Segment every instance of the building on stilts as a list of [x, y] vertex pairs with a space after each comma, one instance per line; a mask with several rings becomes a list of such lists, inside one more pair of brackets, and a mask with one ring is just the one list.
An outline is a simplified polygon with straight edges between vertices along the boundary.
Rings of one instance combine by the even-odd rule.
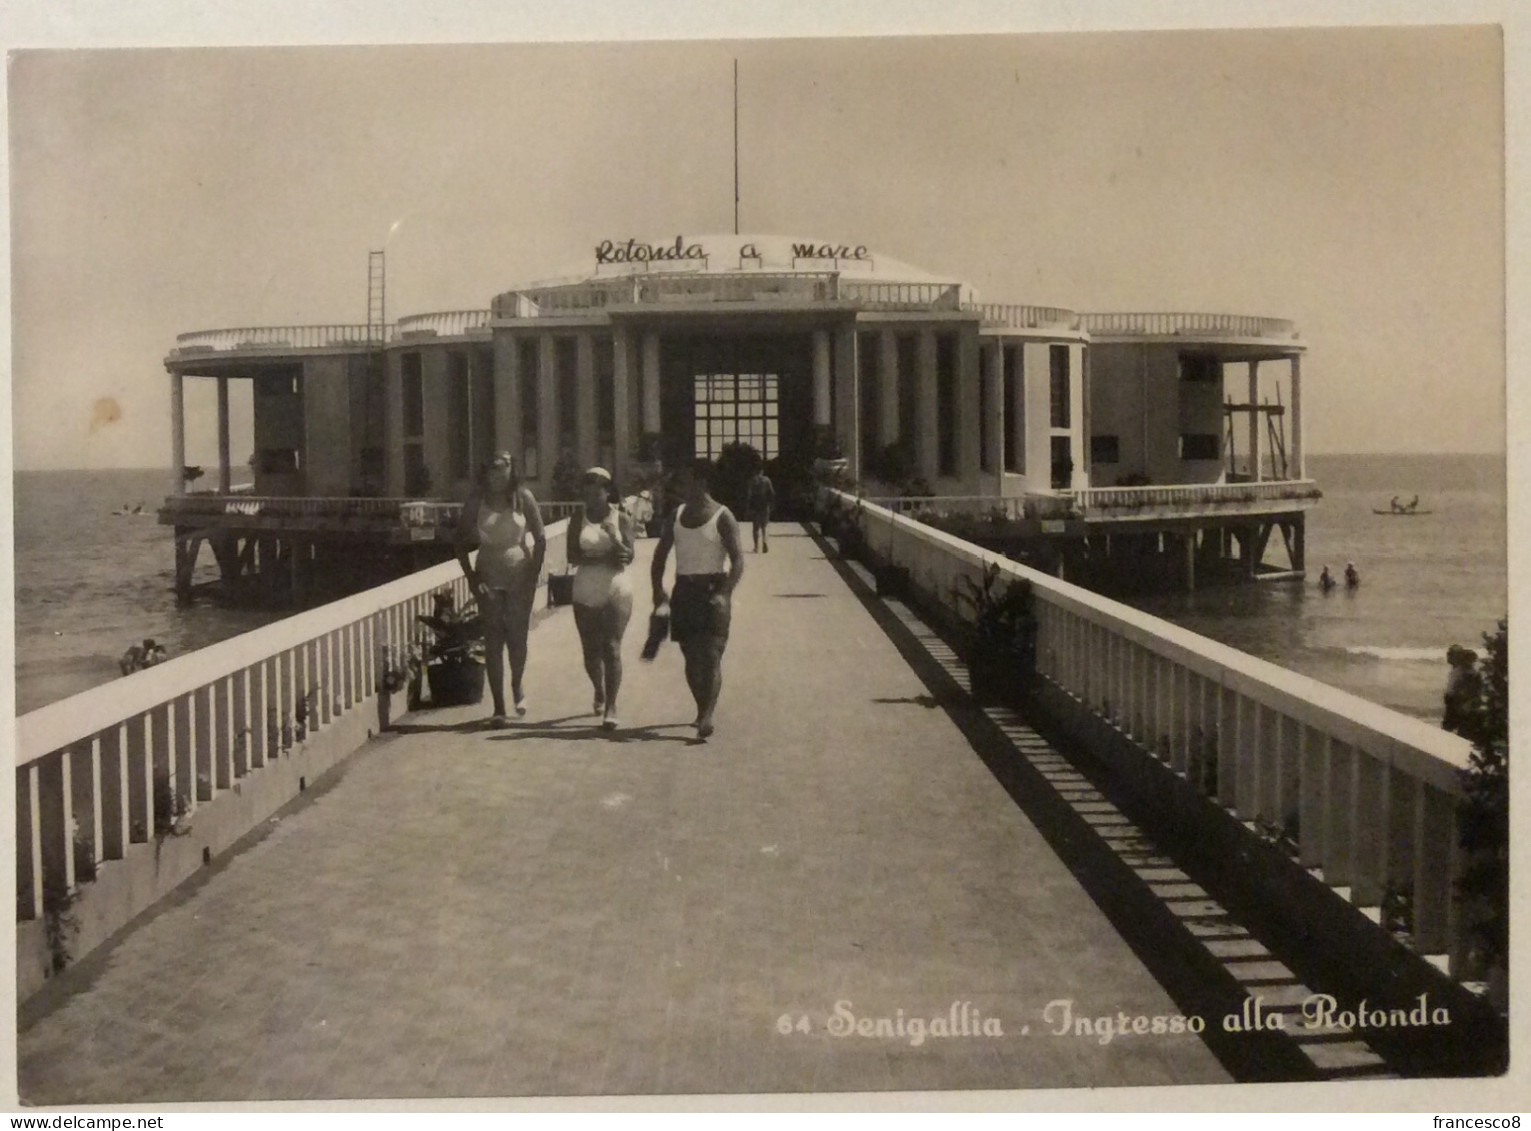
[[[657, 241], [604, 240], [562, 276], [498, 293], [484, 309], [387, 317], [381, 252], [370, 258], [367, 322], [186, 332], [168, 355], [176, 493], [160, 508], [160, 522], [175, 527], [177, 591], [189, 598], [204, 543], [218, 566], [217, 589], [235, 599], [298, 602], [363, 586], [451, 556], [451, 529], [477, 469], [495, 450], [508, 449], [551, 520], [564, 514], [569, 469], [602, 464], [626, 484], [650, 481], [665, 466], [745, 442], [766, 458], [787, 501], [816, 465], [837, 467], [868, 496], [953, 527], [1014, 556], [1104, 589], [1125, 581], [1186, 588], [1209, 582], [1302, 576], [1304, 515], [1320, 496], [1303, 465], [1300, 363], [1304, 348], [1291, 321], [1236, 314], [1086, 313], [1050, 306], [982, 302], [970, 286], [855, 245], [770, 236], [718, 235]], [[215, 487], [192, 492], [184, 479], [186, 382], [216, 382], [219, 468]], [[254, 418], [253, 483], [234, 488], [230, 458], [230, 393], [242, 385]]]

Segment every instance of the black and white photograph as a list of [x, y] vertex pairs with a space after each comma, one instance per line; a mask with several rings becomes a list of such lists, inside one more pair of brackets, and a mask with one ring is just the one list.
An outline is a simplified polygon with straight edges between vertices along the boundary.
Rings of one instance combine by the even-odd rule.
[[1507, 17], [1492, 5], [1426, 5], [1407, 23], [1336, 5], [1322, 21], [1127, 19], [1002, 16], [985, 23], [729, 23], [722, 5], [695, 30], [554, 20], [538, 35], [502, 14], [477, 28], [470, 7], [398, 32], [160, 34], [11, 43], [8, 57], [16, 996], [15, 1101], [32, 1107], [694, 1097], [1029, 1105], [1390, 1107], [1511, 1095], [1509, 517], [1514, 398], [1507, 396]]

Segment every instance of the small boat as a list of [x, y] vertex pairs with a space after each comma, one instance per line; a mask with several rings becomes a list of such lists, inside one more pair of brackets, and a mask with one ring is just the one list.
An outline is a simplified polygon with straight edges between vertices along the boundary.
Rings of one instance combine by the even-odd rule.
[[1376, 515], [1395, 517], [1411, 517], [1431, 515], [1434, 512], [1430, 510], [1399, 510], [1379, 509], [1373, 508], [1372, 513]]

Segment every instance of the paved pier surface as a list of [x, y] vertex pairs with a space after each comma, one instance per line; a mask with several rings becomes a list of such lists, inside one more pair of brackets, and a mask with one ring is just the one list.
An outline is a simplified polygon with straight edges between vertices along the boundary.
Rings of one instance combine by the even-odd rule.
[[[478, 727], [489, 707], [422, 711], [345, 763], [334, 786], [311, 792], [250, 846], [51, 988], [49, 1008], [24, 1014], [18, 1045], [21, 1097], [42, 1104], [372, 1097], [988, 1089], [1220, 1082], [1230, 1077], [1195, 1035], [1098, 1039], [1052, 1035], [1043, 1007], [1067, 998], [1081, 1014], [1175, 1015], [1179, 1011], [978, 756], [816, 544], [793, 527], [779, 526], [770, 555], [750, 555], [736, 606], [717, 733], [706, 745], [691, 742], [693, 710], [673, 644], [651, 665], [638, 660], [648, 605], [644, 582], [628, 637], [621, 731], [596, 732], [570, 612], [559, 609], [532, 632], [528, 721], [507, 732]], [[912, 1038], [907, 1020], [963, 1017], [970, 1031], [996, 1020], [1003, 1034]], [[836, 1036], [844, 1017], [901, 1019], [905, 1036]], [[651, 541], [634, 568], [646, 579]]]

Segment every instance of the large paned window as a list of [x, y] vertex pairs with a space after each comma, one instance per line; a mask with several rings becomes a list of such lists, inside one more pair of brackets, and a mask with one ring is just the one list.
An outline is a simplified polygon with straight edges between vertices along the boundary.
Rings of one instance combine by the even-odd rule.
[[539, 422], [540, 418], [540, 353], [537, 341], [533, 339], [522, 339], [518, 344], [519, 409], [521, 418], [519, 425], [522, 444], [522, 476], [535, 479], [540, 476]]
[[472, 435], [474, 427], [468, 357], [466, 352], [454, 350], [447, 355], [448, 398], [448, 426], [451, 475], [454, 481], [468, 478], [470, 474]]
[[1006, 427], [1004, 441], [1004, 467], [1007, 472], [1020, 474], [1024, 469], [1025, 423], [1024, 382], [1024, 348], [1018, 345], [1011, 345], [1004, 348], [1005, 357], [1003, 395], [1006, 412]]
[[572, 453], [577, 450], [578, 412], [576, 388], [578, 384], [577, 359], [577, 344], [574, 338], [557, 338], [554, 349], [556, 398], [558, 425], [559, 457], [565, 452]]
[[956, 370], [956, 340], [953, 334], [939, 334], [936, 338], [936, 358], [938, 465], [940, 475], [952, 476], [956, 475], [956, 433], [957, 411]]
[[423, 411], [424, 407], [422, 358], [418, 351], [402, 354], [401, 365], [403, 403], [403, 445], [404, 489], [407, 495], [417, 496], [427, 494], [432, 486], [424, 455], [424, 434]]
[[779, 456], [779, 379], [777, 374], [697, 374], [694, 379], [695, 411], [695, 454], [701, 458], [716, 459], [727, 444], [746, 443], [768, 460]]
[[1050, 350], [1050, 422], [1052, 428], [1067, 428], [1071, 426], [1071, 407], [1069, 361], [1069, 348], [1065, 345], [1051, 345]]

